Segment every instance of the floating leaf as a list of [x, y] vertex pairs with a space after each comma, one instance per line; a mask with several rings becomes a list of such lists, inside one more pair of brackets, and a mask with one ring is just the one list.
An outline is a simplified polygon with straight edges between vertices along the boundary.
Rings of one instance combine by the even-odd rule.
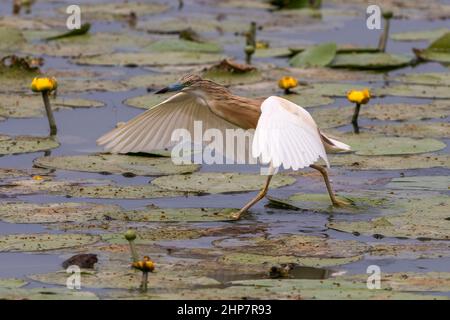
[[13, 203], [7, 202], [1, 204], [0, 211], [0, 220], [12, 223], [43, 223], [66, 222], [75, 222], [95, 220], [103, 220], [105, 216], [109, 216], [114, 214], [120, 212], [121, 208], [114, 205], [87, 203], [72, 203], [68, 202], [64, 203], [47, 203], [43, 204], [37, 203]]
[[331, 222], [327, 225], [331, 228], [345, 232], [362, 234], [370, 236], [376, 234], [388, 237], [400, 237], [415, 238], [450, 240], [450, 222], [447, 208], [450, 204], [448, 196], [441, 196], [431, 195], [424, 198], [409, 198], [399, 205], [401, 210], [402, 206], [405, 211], [399, 214], [386, 216], [381, 218], [375, 218], [368, 221], [350, 221], [352, 222], [340, 221]]
[[97, 242], [100, 239], [96, 236], [81, 234], [12, 234], [8, 235], [0, 235], [0, 252], [22, 252], [43, 251], [67, 248], [83, 246]]
[[94, 155], [67, 156], [47, 157], [42, 157], [34, 160], [34, 165], [38, 167], [54, 169], [71, 170], [75, 171], [108, 173], [119, 174], [126, 174], [151, 176], [192, 173], [198, 169], [200, 165], [175, 165], [170, 158], [127, 155], [98, 154]]
[[168, 93], [170, 94], [149, 94], [141, 96], [134, 97], [126, 100], [123, 102], [127, 105], [138, 108], [147, 109], [152, 107], [164, 101], [173, 95], [173, 93]]
[[288, 57], [292, 55], [292, 52], [290, 48], [284, 47], [276, 48], [272, 48], [268, 48], [260, 49], [256, 49], [254, 55], [255, 58], [262, 58], [281, 57]]
[[317, 95], [305, 94], [301, 92], [301, 93], [297, 94], [293, 94], [283, 95], [282, 97], [286, 99], [295, 103], [296, 104], [305, 108], [332, 104], [335, 100], [332, 98], [324, 96]]
[[114, 53], [106, 55], [100, 55], [88, 57], [82, 57], [75, 59], [75, 62], [79, 64], [113, 66], [117, 65], [124, 66], [150, 66], [173, 65], [192, 65], [210, 63], [223, 59], [223, 55], [209, 53], [187, 52], [173, 52], [149, 53], [142, 52], [138, 53]]
[[[147, 74], [135, 76], [123, 81], [122, 82], [129, 87], [149, 88], [158, 89], [165, 87], [170, 84], [175, 83], [180, 77], [181, 79], [182, 74], [157, 74], [153, 73], [151, 74]], [[159, 98], [158, 95], [153, 95], [154, 97]]]
[[394, 78], [397, 81], [410, 84], [421, 84], [437, 86], [450, 86], [450, 73], [446, 72], [431, 72], [429, 73], [413, 73], [401, 75]]
[[225, 71], [217, 70], [209, 70], [203, 73], [204, 78], [214, 81], [220, 84], [225, 86], [234, 85], [240, 85], [250, 83], [255, 83], [261, 81], [263, 78], [261, 72], [256, 70], [247, 72], [239, 73], [234, 73]]
[[348, 91], [352, 90], [356, 90], [371, 89], [366, 86], [360, 85], [356, 85], [349, 83], [314, 83], [303, 89], [300, 87], [301, 94], [308, 95], [308, 94], [316, 96], [322, 95], [326, 96], [335, 97], [346, 97]]
[[394, 33], [390, 35], [390, 39], [397, 41], [431, 41], [436, 39], [450, 31], [446, 28], [441, 28], [437, 29], [428, 30], [420, 31], [413, 31]]
[[[231, 173], [212, 173], [198, 173], [190, 175], [177, 175], [165, 177], [160, 177], [152, 180], [152, 184], [167, 190], [189, 192], [198, 192], [210, 194], [232, 192], [243, 192], [257, 190], [261, 189], [266, 180], [266, 176], [255, 174]], [[295, 183], [295, 178], [281, 175], [275, 175], [271, 182], [271, 188], [275, 188], [289, 185]]]
[[230, 217], [230, 213], [237, 211], [236, 209], [206, 208], [161, 208], [149, 207], [141, 210], [131, 210], [118, 214], [118, 218], [129, 221], [150, 222], [173, 222], [178, 221], [193, 222], [222, 221], [235, 220]]
[[430, 45], [427, 49], [422, 50], [418, 49], [413, 49], [414, 52], [420, 59], [430, 61], [435, 61], [445, 63], [450, 63], [450, 32], [446, 33], [437, 39], [432, 43]]
[[396, 54], [380, 53], [352, 53], [348, 54], [340, 53], [336, 55], [336, 56], [331, 65], [331, 67], [349, 68], [366, 69], [386, 69], [403, 67], [410, 64], [412, 61], [412, 57], [401, 55]]
[[450, 89], [446, 86], [429, 86], [425, 85], [403, 84], [398, 85], [394, 85], [377, 89], [376, 90], [376, 94], [379, 95], [399, 96], [406, 97], [422, 98], [439, 99], [450, 99]]
[[6, 288], [17, 288], [25, 286], [28, 283], [24, 280], [20, 279], [8, 279], [0, 278], [0, 290]]
[[371, 134], [361, 133], [363, 134], [347, 134], [342, 137], [343, 141], [351, 146], [352, 150], [358, 155], [367, 155], [371, 156], [386, 155], [398, 155], [430, 152], [440, 150], [446, 147], [446, 144], [440, 141], [433, 139], [415, 139], [404, 137], [394, 137], [378, 136]]
[[364, 126], [364, 128], [367, 128], [376, 132], [383, 133], [389, 135], [402, 136], [406, 136], [416, 138], [422, 138], [426, 137], [431, 138], [450, 138], [450, 124], [441, 122], [432, 122], [426, 123], [418, 122], [416, 123], [410, 123], [398, 124], [384, 125]]
[[336, 54], [336, 43], [325, 43], [305, 49], [305, 50], [295, 55], [289, 62], [290, 65], [294, 67], [323, 67], [329, 65], [333, 60]]
[[429, 154], [413, 155], [391, 156], [360, 156], [353, 154], [342, 154], [340, 155], [330, 155], [329, 157], [330, 163], [334, 166], [343, 166], [350, 169], [359, 170], [392, 170], [433, 168], [437, 167], [450, 168], [450, 157], [447, 155], [437, 155]]
[[5, 155], [43, 151], [52, 149], [56, 148], [60, 145], [54, 138], [50, 137], [42, 137], [24, 136], [20, 136], [12, 137], [4, 135], [0, 135], [0, 155]]
[[3, 39], [0, 43], [0, 53], [4, 53], [0, 55], [1, 58], [5, 54], [10, 53], [14, 53], [20, 50], [21, 46], [26, 43], [26, 41], [23, 36], [20, 30], [15, 28], [5, 27], [0, 27], [0, 39]]
[[98, 297], [94, 293], [83, 291], [66, 289], [56, 288], [33, 288], [29, 289], [19, 288], [12, 289], [8, 288], [0, 288], [0, 299], [3, 300], [98, 300]]
[[[202, 237], [202, 233], [201, 229], [196, 229], [180, 228], [179, 226], [173, 227], [168, 227], [166, 226], [162, 228], [144, 229], [139, 229], [136, 240], [134, 242], [137, 244], [144, 244], [148, 245], [157, 241], [166, 241], [186, 239], [196, 239]], [[128, 244], [128, 241], [124, 238], [123, 231], [122, 233], [106, 234], [102, 234], [102, 240], [109, 243], [114, 244]]]
[[413, 190], [436, 191], [446, 191], [450, 189], [450, 176], [415, 176], [413, 177], [406, 177], [396, 178], [392, 179], [390, 183], [386, 185], [387, 188], [407, 190]]
[[[19, 118], [40, 117], [45, 115], [45, 108], [43, 104], [42, 97], [38, 95], [26, 95], [21, 96], [13, 95], [0, 94], [0, 116], [8, 118]], [[105, 105], [102, 102], [84, 99], [73, 99], [59, 98], [51, 99], [52, 111], [56, 111], [67, 108], [80, 108], [101, 107]]]
[[216, 53], [221, 52], [222, 48], [218, 44], [209, 42], [199, 42], [191, 41], [180, 39], [164, 39], [152, 43], [143, 49], [144, 51], [153, 52], [195, 52]]

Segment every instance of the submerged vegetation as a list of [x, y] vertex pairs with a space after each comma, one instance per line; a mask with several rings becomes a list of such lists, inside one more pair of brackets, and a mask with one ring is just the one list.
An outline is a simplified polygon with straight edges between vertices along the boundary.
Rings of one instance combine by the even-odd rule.
[[[91, 1], [82, 4], [82, 28], [70, 31], [65, 26], [66, 7], [74, 1], [35, 1], [2, 1], [0, 23], [0, 259], [14, 251], [13, 263], [20, 264], [31, 253], [61, 259], [61, 266], [53, 260], [41, 268], [27, 267], [24, 275], [0, 265], [0, 299], [436, 299], [449, 299], [450, 273], [442, 271], [450, 258], [449, 172], [450, 104], [450, 5], [435, 0], [424, 3], [413, 1], [382, 1], [383, 30], [369, 30], [366, 26], [366, 1], [255, 0], [243, 1]], [[95, 146], [96, 138], [137, 114], [171, 96], [153, 94], [187, 73], [194, 73], [227, 86], [233, 93], [252, 98], [279, 95], [308, 109], [322, 131], [351, 145], [352, 151], [330, 156], [331, 174], [338, 197], [349, 206], [332, 207], [320, 174], [307, 170], [299, 172], [281, 171], [273, 178], [270, 194], [237, 223], [232, 215], [266, 180], [253, 166], [175, 165], [170, 159], [170, 150], [155, 150], [150, 154], [109, 155]], [[81, 290], [66, 289], [67, 263], [86, 256], [91, 263], [82, 267]], [[385, 265], [380, 290], [367, 290], [367, 265]], [[42, 124], [42, 118], [47, 116], [50, 129]], [[417, 31], [416, 22], [428, 27]]]

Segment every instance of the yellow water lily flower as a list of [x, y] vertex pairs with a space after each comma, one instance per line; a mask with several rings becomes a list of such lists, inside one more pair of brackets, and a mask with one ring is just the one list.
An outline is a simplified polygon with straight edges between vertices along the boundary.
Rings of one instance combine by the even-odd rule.
[[32, 82], [31, 84], [31, 88], [33, 92], [41, 92], [48, 91], [48, 92], [56, 90], [57, 86], [57, 82], [55, 78], [51, 77], [35, 77]]
[[144, 256], [143, 260], [132, 263], [132, 267], [141, 271], [146, 272], [151, 272], [154, 270], [155, 266], [153, 260], [152, 262], [148, 256]]
[[360, 104], [364, 104], [368, 103], [371, 97], [370, 92], [368, 89], [365, 89], [360, 91], [356, 90], [352, 90], [347, 93], [347, 97], [350, 102]]
[[286, 90], [291, 89], [297, 86], [298, 86], [298, 81], [294, 77], [288, 76], [283, 76], [278, 82], [278, 86], [282, 89]]
[[43, 177], [38, 175], [34, 176], [31, 178], [36, 181], [40, 181], [43, 180]]

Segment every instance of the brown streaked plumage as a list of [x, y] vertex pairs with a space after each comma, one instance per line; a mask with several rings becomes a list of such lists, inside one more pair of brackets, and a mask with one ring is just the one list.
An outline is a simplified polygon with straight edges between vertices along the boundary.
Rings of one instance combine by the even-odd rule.
[[334, 205], [342, 205], [346, 204], [336, 198], [331, 188], [326, 169], [315, 164], [321, 157], [328, 164], [326, 151], [346, 151], [351, 150], [348, 145], [326, 136], [319, 129], [310, 114], [299, 106], [283, 98], [275, 97], [253, 99], [233, 95], [227, 88], [212, 81], [204, 79], [197, 75], [188, 75], [183, 77], [175, 84], [169, 86], [156, 93], [162, 93], [174, 91], [180, 92], [103, 136], [97, 140], [98, 144], [105, 146], [105, 150], [115, 153], [145, 152], [170, 146], [173, 130], [182, 128], [188, 130], [193, 135], [194, 121], [201, 120], [203, 125], [203, 130], [216, 129], [223, 131], [227, 129], [256, 129], [252, 149], [253, 157], [260, 157], [262, 163], [269, 163], [271, 168], [265, 186], [257, 196], [233, 216], [237, 219], [252, 206], [266, 195], [275, 168], [283, 165], [286, 169], [291, 168], [297, 170], [308, 166], [320, 172], [324, 179], [331, 200]]

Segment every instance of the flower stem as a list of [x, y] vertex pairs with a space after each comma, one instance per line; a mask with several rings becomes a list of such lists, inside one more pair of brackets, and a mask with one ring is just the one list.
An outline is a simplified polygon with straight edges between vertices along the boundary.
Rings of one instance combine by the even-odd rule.
[[129, 240], [129, 244], [132, 257], [133, 262], [137, 262], [139, 261], [139, 257], [133, 240]]
[[354, 132], [358, 134], [359, 133], [358, 118], [360, 110], [361, 104], [357, 103], [356, 105], [352, 119], [352, 123], [354, 130]]
[[49, 124], [50, 128], [50, 136], [55, 136], [57, 133], [57, 129], [55, 120], [50, 103], [48, 93], [48, 91], [43, 91], [42, 94], [43, 99]]
[[385, 22], [384, 29], [379, 41], [378, 49], [380, 52], [384, 52], [386, 51], [386, 47], [389, 35], [390, 23], [390, 19], [385, 19]]
[[143, 271], [142, 274], [141, 291], [143, 292], [147, 292], [148, 288], [148, 273], [147, 271]]

